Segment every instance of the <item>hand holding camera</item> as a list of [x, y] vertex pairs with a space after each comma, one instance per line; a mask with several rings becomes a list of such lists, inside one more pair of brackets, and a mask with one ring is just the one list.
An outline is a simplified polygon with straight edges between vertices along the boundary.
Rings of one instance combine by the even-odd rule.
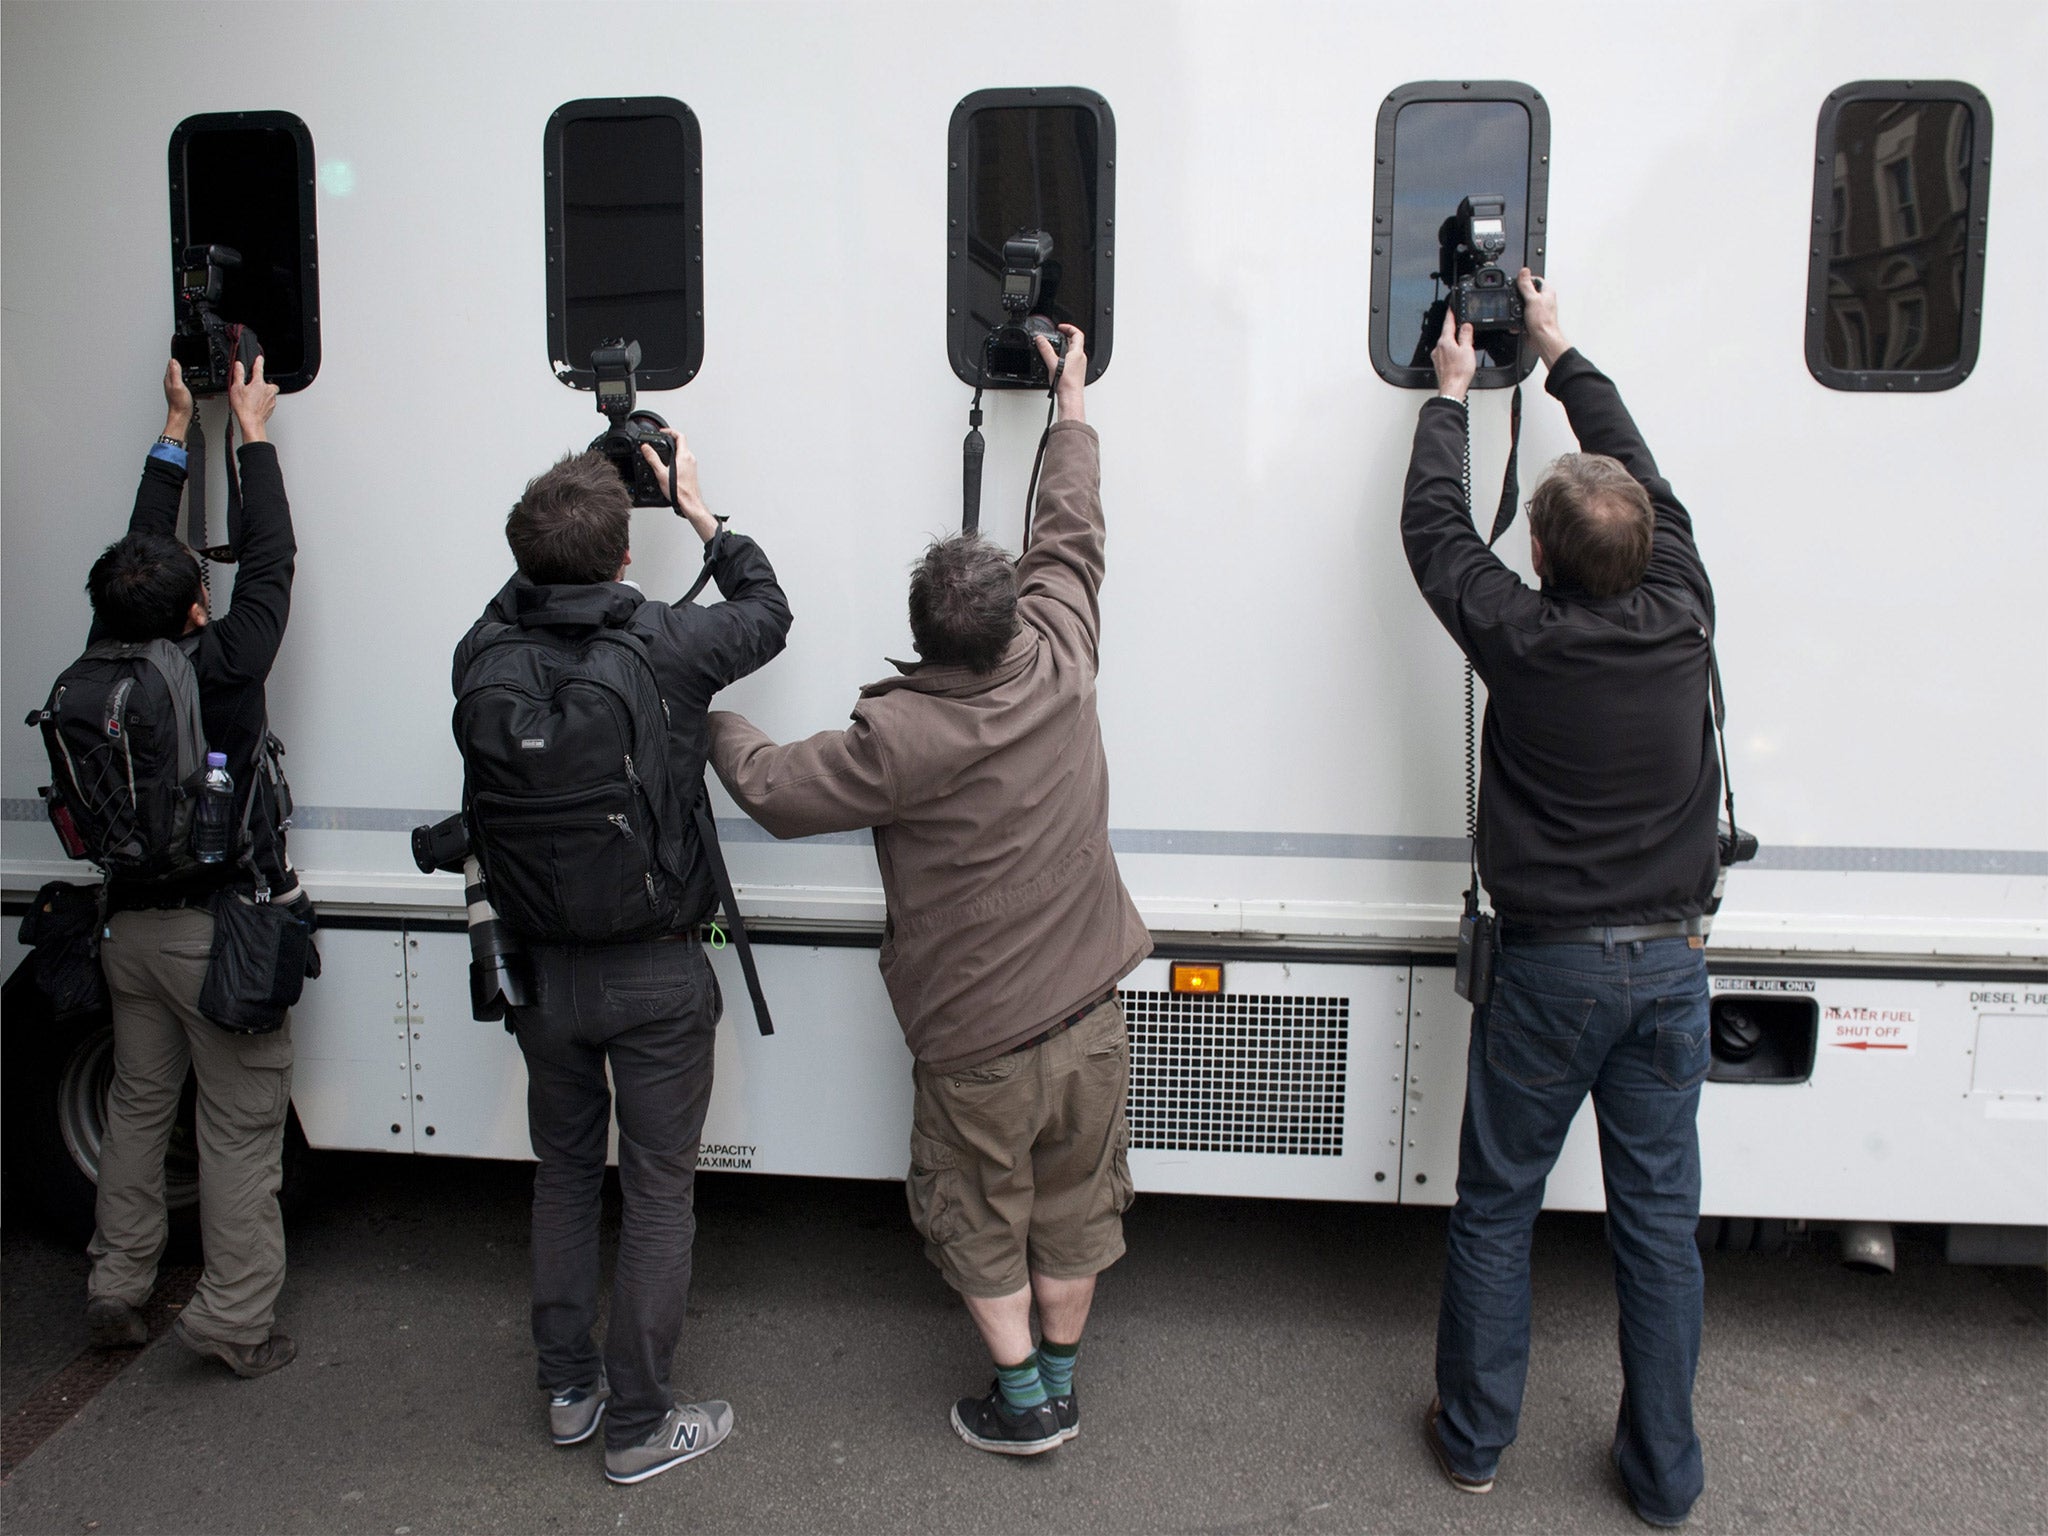
[[1055, 337], [1039, 333], [1034, 339], [1048, 376], [1058, 372], [1058, 405], [1060, 420], [1085, 421], [1084, 395], [1088, 366], [1085, 336], [1079, 328], [1070, 324], [1060, 324]]
[[1516, 285], [1522, 300], [1524, 332], [1539, 351], [1546, 368], [1552, 366], [1572, 347], [1562, 333], [1559, 323], [1557, 299], [1554, 290], [1542, 285], [1525, 265], [1517, 272]]
[[238, 358], [231, 363], [228, 386], [229, 404], [245, 444], [267, 442], [265, 426], [275, 408], [279, 394], [278, 387], [264, 378], [265, 360], [259, 353], [245, 378], [242, 362]]
[[1459, 325], [1454, 306], [1445, 306], [1441, 334], [1431, 354], [1441, 396], [1463, 402], [1466, 398], [1476, 373], [1478, 362], [1474, 338], [1474, 327], [1469, 323]]
[[664, 505], [674, 505], [707, 544], [717, 532], [718, 523], [703, 501], [699, 485], [697, 463], [681, 433], [673, 428], [664, 426], [659, 431], [669, 441], [669, 463], [652, 444], [642, 443], [639, 450], [647, 473], [660, 489]]
[[163, 389], [167, 404], [167, 413], [163, 435], [183, 442], [188, 434], [195, 407], [193, 397], [183, 378], [183, 370], [174, 356], [168, 363], [163, 380]]

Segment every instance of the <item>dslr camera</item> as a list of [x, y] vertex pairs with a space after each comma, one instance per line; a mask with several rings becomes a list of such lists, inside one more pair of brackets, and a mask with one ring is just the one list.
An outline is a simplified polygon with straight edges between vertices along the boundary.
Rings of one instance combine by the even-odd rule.
[[666, 421], [654, 412], [636, 409], [637, 371], [643, 356], [638, 342], [617, 339], [607, 341], [592, 352], [597, 408], [609, 420], [609, 427], [589, 445], [606, 456], [631, 491], [633, 507], [674, 507], [671, 494], [663, 492], [653, 472], [639, 451], [642, 445], [651, 446], [662, 463], [673, 470], [675, 442], [665, 434]]
[[1523, 329], [1523, 304], [1512, 275], [1498, 264], [1506, 248], [1506, 199], [1499, 195], [1473, 195], [1462, 199], [1456, 214], [1441, 226], [1439, 277], [1449, 292], [1449, 302], [1459, 325], [1471, 324], [1476, 334], [1519, 336]]
[[1047, 337], [1059, 357], [1064, 358], [1067, 340], [1055, 323], [1035, 312], [1046, 283], [1046, 268], [1053, 267], [1053, 286], [1057, 287], [1058, 267], [1052, 260], [1054, 244], [1051, 234], [1041, 230], [1020, 231], [1008, 239], [1002, 248], [1001, 295], [1004, 318], [991, 332], [985, 344], [983, 378], [989, 384], [1050, 388], [1051, 378], [1036, 345], [1037, 337]]
[[187, 387], [194, 396], [223, 394], [230, 386], [232, 362], [241, 361], [246, 379], [263, 349], [252, 327], [226, 322], [218, 311], [226, 271], [240, 267], [241, 255], [231, 247], [212, 244], [187, 248], [179, 269], [179, 313], [171, 349]]
[[530, 962], [516, 936], [508, 929], [491, 904], [479, 860], [471, 848], [466, 824], [460, 812], [434, 824], [415, 827], [410, 834], [414, 860], [423, 874], [439, 871], [464, 875], [468, 930], [472, 955], [469, 976], [473, 1018], [482, 1021], [504, 1019], [508, 1006], [524, 1007], [532, 1000]]

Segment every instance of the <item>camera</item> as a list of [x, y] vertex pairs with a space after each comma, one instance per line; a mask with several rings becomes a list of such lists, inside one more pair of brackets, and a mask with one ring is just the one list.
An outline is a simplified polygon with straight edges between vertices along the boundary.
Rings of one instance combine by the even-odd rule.
[[231, 247], [215, 244], [187, 248], [179, 268], [179, 315], [171, 349], [187, 388], [196, 396], [224, 393], [231, 382], [231, 363], [240, 360], [247, 378], [262, 350], [254, 329], [224, 320], [218, 312], [226, 272], [242, 265], [240, 254]]
[[1439, 276], [1447, 288], [1458, 325], [1471, 324], [1476, 334], [1520, 336], [1523, 326], [1523, 305], [1512, 275], [1498, 265], [1506, 247], [1506, 198], [1492, 195], [1473, 195], [1462, 199], [1456, 214], [1441, 227]]
[[1049, 340], [1057, 356], [1065, 358], [1066, 337], [1052, 321], [1034, 312], [1046, 287], [1048, 267], [1052, 268], [1052, 286], [1057, 287], [1058, 266], [1053, 261], [1054, 241], [1043, 229], [1018, 232], [1005, 241], [1002, 251], [1001, 299], [1005, 317], [991, 332], [984, 346], [983, 379], [990, 384], [1050, 387], [1050, 376], [1035, 341], [1041, 336]]
[[603, 452], [629, 488], [634, 507], [674, 507], [671, 495], [663, 491], [653, 471], [640, 452], [641, 445], [651, 446], [664, 465], [673, 470], [675, 446], [664, 430], [668, 423], [657, 413], [636, 409], [637, 371], [643, 356], [638, 342], [614, 338], [592, 352], [597, 407], [611, 425], [591, 443], [590, 449]]
[[469, 978], [473, 1017], [480, 1021], [503, 1020], [508, 1007], [524, 1007], [532, 1000], [529, 963], [521, 945], [490, 904], [486, 883], [478, 858], [471, 850], [466, 824], [460, 812], [435, 824], [414, 827], [410, 836], [413, 855], [421, 873], [446, 872], [464, 875], [468, 930], [472, 955]]

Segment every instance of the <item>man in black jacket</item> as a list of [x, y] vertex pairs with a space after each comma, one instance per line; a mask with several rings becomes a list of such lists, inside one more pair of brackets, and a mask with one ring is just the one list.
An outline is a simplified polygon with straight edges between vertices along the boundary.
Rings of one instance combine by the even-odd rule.
[[1554, 294], [1518, 276], [1531, 340], [1585, 450], [1562, 457], [1534, 491], [1530, 551], [1542, 588], [1533, 591], [1489, 551], [1473, 525], [1460, 483], [1467, 393], [1476, 369], [1471, 329], [1447, 321], [1433, 356], [1441, 391], [1419, 418], [1401, 518], [1404, 544], [1421, 592], [1487, 685], [1477, 860], [1501, 927], [1491, 1000], [1473, 1010], [1456, 1208], [1452, 1212], [1438, 1336], [1437, 1389], [1424, 1434], [1447, 1478], [1463, 1492], [1488, 1492], [1500, 1454], [1515, 1437], [1529, 1348], [1531, 1229], [1567, 1128], [1590, 1091], [1597, 1116], [1619, 1302], [1624, 1387], [1612, 1456], [1638, 1515], [1653, 1524], [1682, 1523], [1704, 1484], [1690, 1401], [1701, 1333], [1702, 1274], [1693, 1239], [1701, 1190], [1696, 1111], [1710, 1056], [1702, 920], [1716, 878], [1718, 769], [1709, 714], [1709, 641], [1714, 601], [1686, 513], [1659, 472], [1613, 385], [1562, 337]]
[[[206, 1019], [197, 1008], [215, 927], [208, 906], [225, 885], [250, 882], [250, 869], [228, 861], [174, 883], [111, 883], [101, 958], [112, 1003], [115, 1047], [99, 1176], [87, 1315], [90, 1337], [101, 1347], [140, 1345], [148, 1336], [138, 1309], [152, 1290], [168, 1230], [163, 1185], [164, 1158], [189, 1067], [199, 1083], [196, 1109], [205, 1271], [172, 1331], [187, 1347], [222, 1360], [241, 1376], [260, 1376], [291, 1362], [296, 1346], [272, 1325], [286, 1261], [277, 1197], [293, 1066], [290, 1026], [261, 1035], [229, 1034]], [[278, 395], [258, 357], [247, 380], [236, 362], [227, 397], [244, 442], [238, 454], [243, 502], [228, 537], [239, 553], [229, 611], [211, 619], [200, 566], [176, 535], [194, 401], [174, 360], [164, 376], [167, 424], [146, 460], [127, 535], [97, 559], [87, 581], [94, 612], [90, 641], [198, 637], [192, 657], [206, 743], [224, 754], [235, 784], [235, 817], [249, 811], [254, 876], [277, 902], [301, 901], [267, 778], [258, 768], [267, 731], [266, 681], [287, 627], [296, 545], [277, 455], [265, 432]]]
[[[568, 944], [528, 935], [535, 994], [509, 1018], [529, 1068], [529, 1134], [538, 1161], [533, 1195], [533, 1331], [556, 1445], [588, 1441], [606, 1417], [606, 1476], [619, 1484], [642, 1481], [716, 1446], [730, 1430], [733, 1412], [724, 1402], [675, 1403], [668, 1380], [684, 1317], [694, 1231], [693, 1178], [712, 1085], [714, 1030], [722, 1007], [717, 986], [694, 929], [716, 900], [705, 852], [690, 831], [683, 908], [694, 916], [676, 932], [643, 942]], [[706, 711], [717, 690], [757, 669], [782, 649], [792, 616], [767, 558], [752, 540], [724, 529], [702, 502], [694, 457], [675, 432], [674, 501], [704, 544], [704, 562], [726, 601], [707, 607], [649, 601], [626, 579], [632, 498], [616, 469], [598, 452], [567, 457], [529, 484], [506, 524], [518, 570], [455, 651], [456, 692], [489, 629], [508, 624], [575, 634], [615, 626], [639, 638], [653, 668], [667, 716], [668, 772], [688, 803], [701, 790], [708, 743]], [[600, 1203], [615, 1090], [624, 1209], [605, 1347], [601, 1356], [591, 1338], [598, 1305]], [[666, 495], [671, 472], [642, 448]]]

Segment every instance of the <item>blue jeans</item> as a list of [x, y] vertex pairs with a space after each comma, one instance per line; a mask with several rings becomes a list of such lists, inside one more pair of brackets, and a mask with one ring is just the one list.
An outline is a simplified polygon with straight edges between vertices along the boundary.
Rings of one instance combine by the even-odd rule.
[[1530, 1345], [1530, 1245], [1547, 1178], [1572, 1120], [1590, 1090], [1596, 1112], [1619, 1307], [1624, 1388], [1614, 1440], [1615, 1462], [1641, 1516], [1657, 1524], [1683, 1520], [1703, 1487], [1703, 1462], [1690, 1407], [1701, 1336], [1704, 1279], [1694, 1240], [1702, 1184], [1696, 1122], [1700, 1085], [1709, 1069], [1709, 997], [1704, 953], [1675, 938], [1631, 944], [1502, 945], [1490, 1003], [1473, 1011], [1456, 1205], [1450, 1218], [1437, 1345], [1440, 1439], [1461, 1474], [1487, 1478], [1516, 1434]]

